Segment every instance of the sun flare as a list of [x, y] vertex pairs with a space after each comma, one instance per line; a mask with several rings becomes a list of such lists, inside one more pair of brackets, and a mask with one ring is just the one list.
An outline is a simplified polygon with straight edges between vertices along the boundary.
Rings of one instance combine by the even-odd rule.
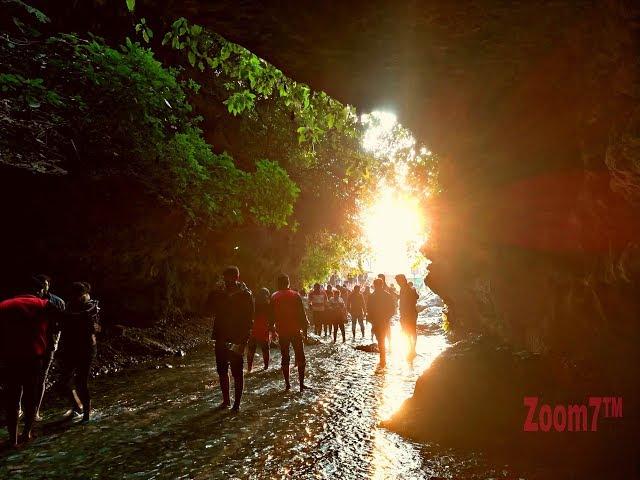
[[366, 209], [363, 215], [362, 226], [366, 241], [371, 252], [371, 270], [378, 272], [402, 272], [409, 273], [413, 268], [415, 254], [425, 240], [425, 220], [418, 202], [388, 188], [382, 190], [382, 194]]

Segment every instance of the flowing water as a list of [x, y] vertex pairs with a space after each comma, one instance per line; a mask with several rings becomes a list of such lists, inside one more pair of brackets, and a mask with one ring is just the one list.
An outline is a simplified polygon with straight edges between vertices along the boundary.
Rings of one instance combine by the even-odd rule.
[[[306, 347], [308, 384], [313, 388], [303, 394], [294, 391], [285, 393], [279, 368], [280, 354], [272, 349], [272, 365], [268, 371], [255, 371], [247, 375], [241, 413], [234, 416], [230, 411], [218, 412], [213, 409], [220, 401], [212, 350], [209, 346], [160, 368], [137, 369], [93, 381], [95, 419], [87, 425], [58, 422], [59, 410], [46, 412], [39, 438], [21, 450], [0, 452], [0, 478], [240, 478], [375, 478], [429, 478], [433, 475], [448, 476], [463, 463], [461, 459], [440, 454], [426, 455], [425, 448], [379, 426], [380, 422], [390, 416], [413, 391], [416, 379], [448, 345], [442, 332], [420, 336], [417, 345], [418, 356], [411, 366], [406, 363], [402, 336], [396, 323], [392, 336], [393, 345], [386, 371], [376, 371], [378, 355], [357, 350], [353, 346], [372, 343], [368, 328], [365, 338], [352, 341], [349, 327], [346, 344], [334, 344], [325, 338], [321, 344]], [[421, 299], [431, 306], [421, 313], [419, 323], [426, 324], [440, 321], [441, 310], [434, 296]], [[262, 368], [262, 359], [256, 354], [256, 368]], [[297, 385], [297, 375], [292, 371], [293, 390]]]

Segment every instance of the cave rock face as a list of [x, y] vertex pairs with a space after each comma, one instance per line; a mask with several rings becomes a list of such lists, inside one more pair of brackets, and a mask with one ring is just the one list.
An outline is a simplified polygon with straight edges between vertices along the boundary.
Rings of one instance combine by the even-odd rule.
[[638, 287], [638, 210], [635, 206], [640, 192], [638, 150], [640, 78], [638, 71], [638, 6], [632, 2], [619, 1], [601, 2], [500, 2], [486, 0], [479, 2], [350, 2], [342, 5], [314, 2], [265, 4], [254, 2], [165, 2], [161, 10], [187, 16], [256, 51], [294, 77], [361, 108], [389, 108], [442, 158], [440, 179], [445, 193], [430, 207], [434, 226], [433, 241], [424, 252], [434, 261], [428, 283], [449, 302], [451, 325], [460, 332], [479, 331], [498, 335], [509, 342], [535, 352], [556, 350], [580, 356], [607, 342], [616, 347], [637, 336], [638, 305], [632, 292]]
[[[630, 0], [505, 2], [490, 0], [471, 2], [425, 1], [281, 2], [139, 0], [135, 12], [165, 26], [179, 15], [204, 25], [256, 52], [292, 77], [362, 109], [388, 108], [442, 159], [440, 179], [444, 193], [430, 207], [434, 230], [425, 252], [433, 261], [428, 284], [448, 302], [450, 322], [457, 332], [479, 331], [498, 335], [509, 342], [535, 352], [557, 350], [578, 358], [604, 346], [620, 356], [632, 352], [631, 344], [637, 343], [639, 242], [640, 151], [639, 3]], [[116, 9], [113, 2], [98, 1], [60, 8], [55, 16], [75, 26], [107, 34]], [[119, 23], [126, 14], [121, 4]]]

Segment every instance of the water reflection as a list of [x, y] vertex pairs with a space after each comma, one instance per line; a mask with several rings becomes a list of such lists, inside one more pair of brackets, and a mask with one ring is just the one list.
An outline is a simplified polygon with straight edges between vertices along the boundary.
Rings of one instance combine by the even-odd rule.
[[447, 348], [447, 343], [444, 335], [419, 336], [416, 346], [417, 356], [411, 361], [406, 360], [409, 349], [409, 340], [398, 324], [392, 326], [391, 342], [387, 368], [383, 373], [383, 379], [378, 410], [378, 420], [385, 420], [392, 416], [406, 398], [412, 394], [416, 378], [429, 367], [435, 358]]
[[[411, 363], [406, 360], [409, 349], [409, 341], [397, 323], [392, 328], [391, 342], [387, 368], [383, 373], [376, 412], [378, 422], [386, 420], [392, 416], [412, 393], [417, 377], [430, 366], [434, 359], [447, 348], [446, 340], [443, 335], [429, 336], [419, 336], [416, 346], [417, 356]], [[417, 447], [394, 434], [383, 429], [377, 429], [374, 436], [371, 472], [371, 478], [376, 479], [396, 478], [399, 467], [410, 478], [422, 478], [424, 475], [421, 456]]]
[[[428, 478], [434, 473], [424, 465], [420, 446], [380, 427], [380, 422], [390, 416], [412, 393], [417, 377], [447, 345], [442, 334], [418, 337], [416, 360], [410, 366], [405, 359], [407, 350], [398, 326], [393, 327], [391, 351], [386, 371], [376, 373], [377, 355], [355, 350], [355, 344], [368, 343], [370, 337], [345, 344], [325, 343], [308, 348], [308, 380], [313, 389], [303, 395], [283, 392], [278, 354], [274, 351], [274, 366], [268, 372], [254, 372], [247, 377], [243, 411], [237, 416], [212, 411], [219, 400], [212, 351], [208, 348], [182, 359], [172, 369], [128, 371], [124, 374], [95, 380], [95, 400], [100, 414], [98, 420], [87, 426], [73, 425], [58, 429], [48, 426], [59, 414], [58, 410], [48, 411], [42, 435], [29, 447], [16, 452], [0, 453], [0, 478], [103, 478], [106, 472], [112, 478], [342, 478], [346, 479], [383, 478]], [[437, 319], [439, 310], [435, 307], [419, 319], [424, 323]]]

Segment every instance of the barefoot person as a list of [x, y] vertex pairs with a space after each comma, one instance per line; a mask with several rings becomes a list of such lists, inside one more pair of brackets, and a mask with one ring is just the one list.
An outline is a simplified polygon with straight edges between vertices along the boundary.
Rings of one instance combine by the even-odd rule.
[[253, 325], [247, 348], [247, 372], [251, 372], [254, 358], [257, 347], [261, 349], [264, 365], [263, 370], [267, 370], [269, 366], [271, 334], [270, 327], [273, 322], [273, 313], [270, 301], [271, 294], [267, 288], [261, 288], [257, 294], [255, 300], [255, 311]]
[[376, 337], [380, 354], [380, 367], [386, 367], [386, 341], [389, 335], [390, 325], [390, 321], [395, 312], [395, 302], [393, 297], [385, 289], [383, 279], [376, 278], [373, 285], [374, 290], [369, 297], [367, 305], [368, 318], [372, 325], [372, 330]]
[[417, 331], [417, 317], [418, 319], [417, 303], [419, 296], [414, 288], [408, 282], [404, 274], [399, 274], [394, 278], [400, 287], [399, 298], [399, 304], [400, 322], [402, 329], [409, 340], [409, 348], [408, 357], [412, 358], [416, 356]]
[[[30, 292], [0, 302], [0, 361], [5, 372], [4, 376], [5, 414], [7, 428], [9, 435], [9, 444], [14, 447], [21, 441], [29, 441], [32, 437], [32, 429], [39, 400], [39, 384], [48, 347], [49, 314], [59, 312], [59, 305], [43, 298], [43, 284], [35, 278], [31, 278], [24, 290]], [[24, 430], [18, 439], [18, 422], [21, 399], [24, 407]]]
[[216, 367], [219, 377], [222, 401], [217, 409], [224, 409], [230, 407], [230, 388], [229, 369], [234, 380], [234, 399], [233, 408], [235, 412], [239, 411], [244, 384], [243, 369], [244, 350], [250, 335], [254, 312], [254, 303], [252, 294], [243, 283], [239, 282], [239, 269], [233, 265], [223, 271], [224, 288], [216, 292], [213, 299], [213, 327], [212, 338], [215, 342], [215, 348]]
[[354, 338], [355, 340], [357, 323], [359, 324], [361, 332], [362, 338], [364, 338], [365, 332], [364, 320], [365, 316], [365, 301], [360, 289], [360, 285], [355, 285], [353, 291], [349, 297], [347, 303], [347, 308], [351, 317], [352, 333], [353, 340]]
[[325, 337], [330, 336], [332, 331], [332, 322], [331, 313], [329, 309], [329, 302], [333, 297], [333, 286], [329, 283], [326, 288], [327, 305], [326, 314], [324, 315], [323, 326], [323, 333]]
[[309, 300], [313, 318], [314, 333], [319, 336], [322, 334], [322, 330], [325, 319], [328, 302], [327, 294], [321, 287], [320, 283], [315, 283], [313, 288], [309, 295]]
[[60, 322], [66, 307], [64, 301], [59, 297], [50, 292], [51, 282], [51, 278], [45, 274], [40, 274], [33, 277], [42, 284], [42, 297], [50, 302], [55, 306], [56, 313], [51, 314], [49, 320], [47, 344], [47, 350], [44, 356], [43, 367], [38, 383], [38, 389], [37, 394], [38, 403], [36, 411], [36, 421], [42, 420], [39, 412], [44, 396], [49, 370], [53, 362], [58, 345], [60, 330]]
[[278, 291], [273, 294], [271, 300], [273, 310], [275, 329], [278, 335], [281, 352], [281, 364], [286, 390], [290, 390], [290, 346], [293, 346], [297, 368], [298, 368], [299, 386], [301, 393], [305, 388], [304, 378], [306, 365], [306, 360], [304, 351], [303, 332], [306, 332], [308, 323], [302, 300], [299, 294], [290, 288], [290, 283], [287, 275], [282, 274], [277, 278]]
[[337, 289], [333, 291], [333, 296], [329, 302], [329, 309], [331, 317], [333, 336], [333, 342], [336, 343], [338, 330], [340, 330], [342, 335], [343, 343], [346, 343], [345, 327], [346, 317], [346, 306], [344, 301], [341, 296], [341, 292]]

